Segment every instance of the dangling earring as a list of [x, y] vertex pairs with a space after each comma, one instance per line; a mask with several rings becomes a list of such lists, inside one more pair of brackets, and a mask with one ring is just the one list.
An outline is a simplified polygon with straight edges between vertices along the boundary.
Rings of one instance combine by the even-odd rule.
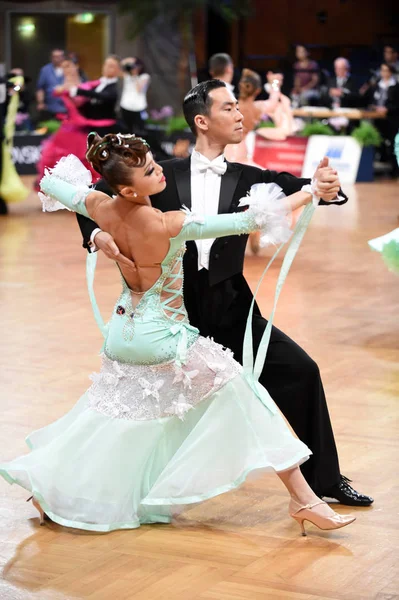
[[134, 199], [135, 198], [137, 198], [137, 194], [135, 191], [133, 194]]

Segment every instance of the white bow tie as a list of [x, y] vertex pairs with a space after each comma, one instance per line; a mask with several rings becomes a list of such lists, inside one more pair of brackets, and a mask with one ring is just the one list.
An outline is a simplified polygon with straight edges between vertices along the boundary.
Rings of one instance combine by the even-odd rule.
[[202, 156], [198, 156], [192, 157], [192, 166], [193, 170], [197, 170], [198, 172], [203, 173], [209, 169], [213, 172], [219, 175], [225, 174], [227, 168], [227, 164], [224, 160], [223, 157], [219, 157], [211, 161], [201, 155]]

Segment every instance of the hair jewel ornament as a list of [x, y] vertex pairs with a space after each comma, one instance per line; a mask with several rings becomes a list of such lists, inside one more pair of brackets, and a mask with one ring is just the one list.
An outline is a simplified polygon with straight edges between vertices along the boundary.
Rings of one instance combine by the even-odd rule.
[[[118, 139], [118, 145], [122, 145], [122, 142], [131, 140], [132, 138], [135, 139], [140, 142], [144, 145], [150, 148], [149, 144], [144, 138], [138, 137], [133, 133], [134, 134], [123, 134], [119, 133], [115, 135]], [[123, 144], [124, 147], [129, 148], [129, 144]]]
[[[100, 156], [104, 158], [107, 158], [109, 154], [109, 153], [105, 148], [100, 152]], [[96, 155], [98, 151], [99, 152], [101, 147], [104, 146], [108, 145], [110, 143], [107, 141], [100, 143], [97, 149], [96, 153]]]

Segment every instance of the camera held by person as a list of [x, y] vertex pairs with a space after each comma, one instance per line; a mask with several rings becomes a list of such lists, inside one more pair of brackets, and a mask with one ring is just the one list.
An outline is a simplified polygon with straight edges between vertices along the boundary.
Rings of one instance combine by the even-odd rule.
[[138, 62], [136, 58], [129, 58], [124, 61], [122, 61], [122, 70], [130, 75], [134, 76], [138, 76], [141, 72], [141, 66]]

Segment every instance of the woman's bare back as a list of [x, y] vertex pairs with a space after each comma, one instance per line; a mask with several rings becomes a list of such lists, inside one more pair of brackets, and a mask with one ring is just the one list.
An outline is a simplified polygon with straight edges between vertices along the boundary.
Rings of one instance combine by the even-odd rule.
[[239, 105], [240, 111], [244, 117], [243, 121], [244, 133], [246, 134], [256, 128], [260, 121], [262, 116], [262, 112], [261, 108], [257, 102], [256, 103], [252, 97], [245, 99], [239, 99]]
[[184, 222], [184, 214], [179, 211], [163, 213], [150, 205], [138, 204], [129, 201], [119, 196], [111, 198], [100, 192], [94, 192], [86, 198], [86, 205], [91, 218], [95, 219], [101, 229], [108, 232], [113, 238], [121, 253], [135, 264], [130, 267], [123, 263], [119, 264], [123, 275], [130, 289], [137, 292], [144, 292], [153, 286], [162, 273], [161, 264], [169, 251], [170, 239], [178, 234]]

